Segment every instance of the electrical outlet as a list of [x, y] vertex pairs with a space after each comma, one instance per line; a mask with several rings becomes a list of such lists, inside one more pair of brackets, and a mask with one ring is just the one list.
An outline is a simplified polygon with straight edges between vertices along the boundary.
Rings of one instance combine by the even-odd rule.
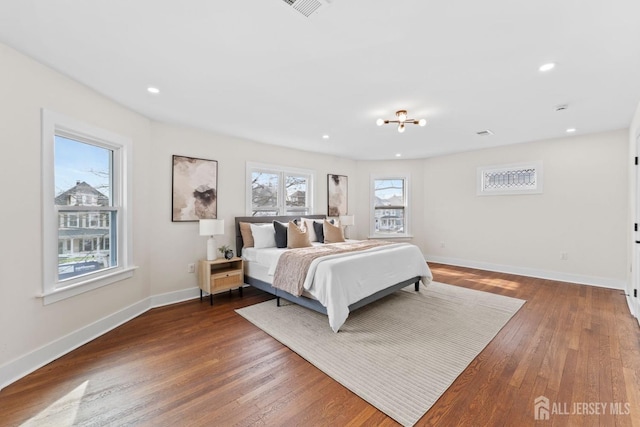
[[566, 252], [561, 252], [561, 254], [560, 259], [563, 260], [568, 260], [568, 253]]
[[440, 248], [445, 248], [446, 244], [445, 246], [445, 242], [440, 242]]
[[187, 265], [187, 272], [190, 273], [195, 273], [195, 264], [193, 263], [191, 263]]

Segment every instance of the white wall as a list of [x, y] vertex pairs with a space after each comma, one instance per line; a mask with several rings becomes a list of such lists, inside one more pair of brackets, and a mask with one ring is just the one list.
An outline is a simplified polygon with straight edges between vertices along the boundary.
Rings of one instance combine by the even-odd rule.
[[[356, 165], [355, 161], [341, 158], [268, 145], [184, 127], [155, 123], [152, 126], [153, 151], [151, 172], [152, 176], [151, 196], [157, 213], [150, 218], [154, 244], [149, 247], [152, 268], [151, 275], [152, 294], [159, 294], [197, 286], [196, 275], [187, 273], [186, 265], [206, 257], [206, 237], [198, 236], [198, 222], [171, 222], [171, 161], [174, 154], [218, 161], [218, 218], [225, 220], [226, 236], [216, 236], [217, 247], [225, 243], [235, 248], [234, 217], [245, 215], [246, 162], [256, 162], [311, 170], [315, 170], [314, 213], [327, 214], [327, 173], [355, 176]], [[349, 181], [349, 195], [355, 194], [355, 183]], [[349, 200], [350, 209], [353, 203]]]
[[[423, 249], [428, 259], [488, 269], [618, 288], [625, 288], [629, 263], [626, 244], [628, 231], [627, 212], [627, 166], [628, 134], [626, 130], [513, 145], [427, 159], [424, 163], [425, 194], [422, 207], [426, 244]], [[476, 167], [542, 160], [544, 171], [544, 190], [543, 194], [507, 196], [476, 196]], [[568, 260], [561, 260], [560, 252], [567, 252]]]
[[[122, 107], [112, 101], [5, 46], [0, 44], [0, 129], [2, 135], [3, 161], [0, 170], [0, 182], [3, 207], [0, 211], [3, 243], [0, 250], [0, 387], [7, 371], [3, 369], [10, 362], [135, 303], [149, 296], [148, 227], [146, 219], [150, 215], [148, 190], [150, 138], [149, 120]], [[129, 137], [133, 140], [133, 194], [135, 202], [133, 215], [134, 261], [139, 267], [133, 278], [46, 306], [38, 295], [42, 293], [41, 190], [41, 107], [64, 114], [98, 127]]]

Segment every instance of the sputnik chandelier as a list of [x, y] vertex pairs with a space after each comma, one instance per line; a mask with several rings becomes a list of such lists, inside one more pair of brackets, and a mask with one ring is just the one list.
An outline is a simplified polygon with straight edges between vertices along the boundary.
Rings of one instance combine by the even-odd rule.
[[398, 124], [398, 132], [403, 133], [405, 130], [405, 124], [416, 124], [420, 126], [426, 126], [426, 119], [418, 119], [420, 120], [412, 119], [407, 119], [408, 115], [406, 110], [400, 110], [395, 113], [397, 118], [396, 120], [387, 120], [379, 118], [376, 122], [377, 126], [382, 126], [383, 124], [396, 123]]

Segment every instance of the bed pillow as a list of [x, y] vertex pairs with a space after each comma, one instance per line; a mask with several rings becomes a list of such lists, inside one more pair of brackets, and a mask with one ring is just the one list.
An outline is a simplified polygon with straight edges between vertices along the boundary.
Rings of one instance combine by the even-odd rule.
[[324, 243], [332, 243], [345, 242], [345, 240], [342, 228], [339, 223], [335, 225], [330, 222], [326, 220], [323, 223]]
[[254, 246], [256, 249], [263, 248], [276, 247], [275, 236], [275, 232], [274, 227], [272, 223], [264, 224], [255, 224], [251, 223], [250, 225], [253, 238], [254, 242]]
[[273, 224], [275, 232], [275, 243], [277, 248], [286, 248], [287, 246], [288, 224], [273, 220]]
[[315, 222], [314, 220], [313, 224], [313, 227], [317, 241], [320, 243], [324, 243], [323, 223]]
[[322, 223], [323, 219], [316, 219], [304, 218], [305, 217], [301, 218], [301, 224], [305, 230], [309, 233], [309, 237], [311, 242], [315, 242], [319, 240], [318, 239], [313, 226], [313, 223], [316, 222]]
[[[317, 220], [312, 223], [316, 238], [319, 243], [325, 243], [324, 239], [323, 224], [324, 220], [317, 221]], [[332, 219], [328, 221], [332, 224], [334, 224], [334, 220]]]
[[308, 230], [303, 230], [297, 225], [292, 221], [288, 224], [287, 248], [300, 248], [313, 246], [310, 241]]
[[254, 242], [252, 233], [250, 225], [250, 223], [245, 222], [241, 222], [239, 223], [241, 235], [243, 240], [243, 247], [247, 247], [246, 248], [254, 246]]

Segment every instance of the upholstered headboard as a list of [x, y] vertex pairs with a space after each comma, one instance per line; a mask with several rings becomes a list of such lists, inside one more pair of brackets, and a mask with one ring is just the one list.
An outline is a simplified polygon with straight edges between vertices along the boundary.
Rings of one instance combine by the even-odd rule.
[[286, 223], [295, 219], [299, 219], [301, 217], [313, 219], [323, 219], [327, 217], [324, 215], [299, 215], [297, 216], [261, 216], [239, 217], [235, 217], [236, 250], [237, 256], [241, 256], [242, 252], [243, 242], [242, 236], [240, 230], [240, 222], [255, 223], [270, 223], [275, 220]]

